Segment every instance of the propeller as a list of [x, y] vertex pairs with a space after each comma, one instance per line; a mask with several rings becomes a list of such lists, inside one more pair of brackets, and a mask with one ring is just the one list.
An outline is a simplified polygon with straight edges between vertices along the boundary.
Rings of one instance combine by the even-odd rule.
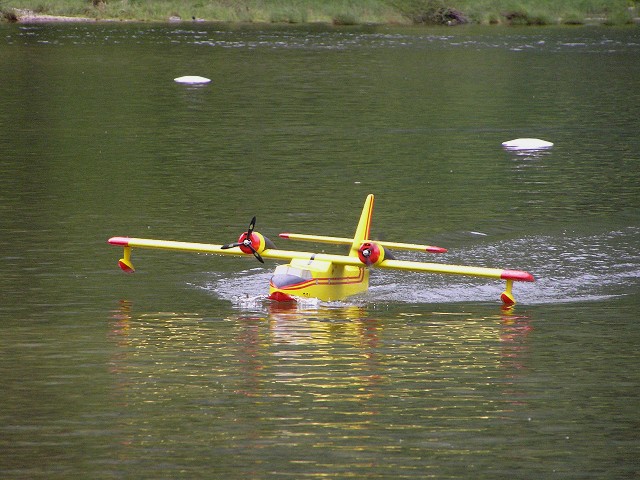
[[248, 228], [247, 232], [243, 233], [239, 238], [237, 242], [230, 243], [222, 246], [221, 249], [228, 249], [236, 247], [240, 247], [241, 250], [246, 253], [252, 253], [256, 259], [262, 263], [264, 263], [263, 259], [253, 245], [253, 237], [252, 237], [256, 222], [256, 217], [254, 216], [251, 221]]

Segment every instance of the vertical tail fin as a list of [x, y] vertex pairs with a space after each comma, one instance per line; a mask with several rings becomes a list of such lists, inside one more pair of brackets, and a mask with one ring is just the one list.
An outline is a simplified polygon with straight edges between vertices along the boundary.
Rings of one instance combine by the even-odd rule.
[[358, 257], [358, 250], [363, 242], [364, 241], [369, 239], [372, 213], [373, 213], [374, 199], [374, 194], [369, 194], [366, 199], [364, 205], [355, 233], [349, 255]]

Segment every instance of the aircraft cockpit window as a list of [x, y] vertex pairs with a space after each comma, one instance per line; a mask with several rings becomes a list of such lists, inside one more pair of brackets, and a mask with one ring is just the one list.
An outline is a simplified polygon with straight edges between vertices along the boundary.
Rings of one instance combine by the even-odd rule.
[[286, 265], [281, 265], [276, 268], [274, 274], [271, 279], [271, 281], [276, 287], [281, 288], [313, 279], [310, 271]]

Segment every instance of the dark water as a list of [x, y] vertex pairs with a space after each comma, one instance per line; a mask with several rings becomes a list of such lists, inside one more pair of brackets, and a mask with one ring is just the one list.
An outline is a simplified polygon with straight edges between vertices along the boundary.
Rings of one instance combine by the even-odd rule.
[[[640, 274], [640, 30], [593, 28], [350, 29], [132, 25], [0, 25], [0, 465], [1, 478], [635, 478], [640, 473], [640, 376], [638, 369]], [[369, 294], [341, 303], [305, 302], [290, 310], [264, 301], [271, 269], [251, 260], [135, 250], [136, 275], [124, 276], [115, 265], [122, 252], [106, 244], [107, 237], [121, 235], [220, 243], [234, 240], [255, 213], [260, 231], [273, 238], [282, 231], [351, 236], [366, 193], [375, 193], [374, 235], [390, 240], [427, 243], [449, 247], [445, 262], [529, 270], [538, 282], [514, 287], [518, 304], [511, 312], [499, 309], [500, 282], [373, 271]], [[504, 152], [500, 143], [518, 137], [539, 137], [556, 143], [548, 152]], [[213, 81], [204, 87], [177, 85], [173, 77], [202, 74]]]

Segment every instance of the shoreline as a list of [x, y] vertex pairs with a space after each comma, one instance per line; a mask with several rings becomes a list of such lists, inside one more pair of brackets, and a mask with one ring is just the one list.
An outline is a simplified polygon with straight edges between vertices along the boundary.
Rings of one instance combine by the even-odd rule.
[[[288, 22], [244, 20], [233, 21], [216, 19], [206, 19], [193, 17], [189, 18], [183, 18], [178, 15], [172, 15], [163, 19], [107, 18], [61, 15], [42, 13], [30, 9], [16, 8], [11, 8], [7, 10], [0, 10], [0, 22], [26, 24], [55, 23], [197, 23], [261, 24], [259, 23], [274, 24], [282, 23], [291, 24], [316, 24], [361, 26], [368, 25], [416, 26], [421, 24], [409, 21], [400, 21], [396, 18], [392, 21], [372, 22], [341, 22], [335, 19], [326, 19], [315, 21]], [[640, 25], [640, 17], [633, 15], [628, 22], [619, 24], [610, 22], [606, 17], [587, 17], [577, 21], [561, 21], [545, 23], [533, 22], [491, 22], [486, 25], [503, 26], [546, 26], [561, 25], [584, 26], [604, 25], [608, 26], [619, 25]], [[478, 25], [483, 25], [484, 23], [468, 21], [450, 21], [442, 24], [431, 24], [423, 23], [422, 25], [436, 26]]]
[[37, 13], [31, 10], [23, 9], [13, 9], [16, 16], [15, 23], [30, 24], [28, 23], [68, 22], [81, 22], [85, 23], [94, 22], [99, 22], [100, 20], [87, 17], [77, 17], [43, 14]]

